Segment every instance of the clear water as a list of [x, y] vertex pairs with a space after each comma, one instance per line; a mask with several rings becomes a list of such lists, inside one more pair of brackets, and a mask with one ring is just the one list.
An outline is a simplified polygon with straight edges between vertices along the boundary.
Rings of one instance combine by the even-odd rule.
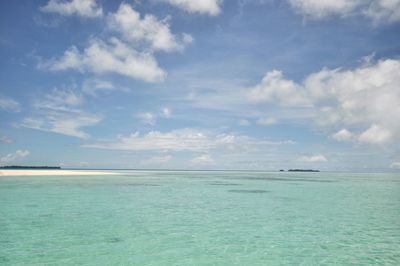
[[0, 265], [6, 265], [400, 265], [400, 174], [286, 173], [227, 172], [126, 172], [120, 176], [92, 176], [0, 177]]

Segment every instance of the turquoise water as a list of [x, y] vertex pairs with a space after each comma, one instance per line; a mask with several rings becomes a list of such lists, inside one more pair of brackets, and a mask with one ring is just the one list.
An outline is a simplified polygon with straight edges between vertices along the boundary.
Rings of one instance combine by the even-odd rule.
[[0, 177], [0, 265], [6, 265], [400, 265], [400, 174], [298, 173], [217, 172], [126, 172], [119, 176], [78, 176]]

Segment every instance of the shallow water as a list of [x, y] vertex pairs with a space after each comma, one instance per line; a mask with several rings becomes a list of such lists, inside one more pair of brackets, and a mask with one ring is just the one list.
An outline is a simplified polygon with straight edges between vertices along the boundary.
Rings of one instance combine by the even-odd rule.
[[304, 173], [228, 172], [126, 172], [119, 176], [82, 176], [0, 177], [0, 265], [400, 265], [400, 174]]

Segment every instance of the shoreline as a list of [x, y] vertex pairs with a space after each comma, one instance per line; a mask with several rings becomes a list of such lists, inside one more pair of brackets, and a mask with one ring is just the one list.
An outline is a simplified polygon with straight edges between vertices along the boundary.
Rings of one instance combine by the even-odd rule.
[[46, 170], [24, 169], [0, 169], [0, 176], [65, 176], [86, 175], [118, 175], [118, 173], [113, 172], [89, 170], [61, 170], [57, 169], [57, 170], [50, 169]]

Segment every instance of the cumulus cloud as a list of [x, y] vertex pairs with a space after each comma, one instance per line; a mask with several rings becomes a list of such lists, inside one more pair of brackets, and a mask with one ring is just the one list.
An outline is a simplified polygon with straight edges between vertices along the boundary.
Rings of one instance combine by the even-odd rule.
[[344, 17], [351, 15], [362, 15], [371, 19], [375, 25], [379, 24], [392, 23], [400, 21], [400, 0], [326, 0], [322, 1], [318, 0], [289, 0], [290, 5], [298, 12], [311, 19], [320, 20], [334, 15]]
[[265, 102], [277, 102], [281, 105], [286, 106], [305, 106], [309, 105], [309, 101], [303, 87], [290, 80], [284, 79], [282, 72], [277, 70], [274, 70], [267, 73], [259, 84], [249, 90], [248, 95], [248, 99], [256, 103]]
[[51, 0], [45, 5], [39, 9], [43, 12], [52, 13], [56, 13], [65, 16], [72, 16], [72, 15], [89, 18], [100, 17], [103, 15], [102, 9], [96, 2], [96, 0], [73, 0], [69, 1], [63, 0]]
[[67, 90], [55, 89], [43, 98], [35, 102], [34, 107], [34, 115], [26, 118], [18, 126], [39, 130], [57, 133], [80, 138], [88, 138], [89, 136], [82, 128], [94, 125], [101, 121], [100, 117], [81, 110], [79, 107], [83, 104], [84, 100], [83, 96], [75, 91], [71, 90]]
[[251, 150], [258, 149], [262, 146], [280, 145], [287, 144], [293, 144], [293, 141], [277, 141], [259, 140], [251, 138], [247, 136], [232, 134], [215, 134], [208, 132], [187, 128], [184, 129], [178, 129], [167, 132], [151, 131], [146, 134], [141, 134], [137, 132], [127, 136], [119, 136], [117, 140], [113, 141], [103, 141], [85, 145], [87, 147], [116, 150], [151, 151], [162, 151], [166, 150], [177, 151], [189, 151], [202, 152], [215, 149], [220, 149], [233, 151], [236, 150]]
[[380, 125], [375, 124], [371, 125], [372, 126], [360, 134], [359, 139], [360, 142], [368, 143], [373, 144], [378, 144], [385, 143], [391, 140], [393, 136], [392, 135], [393, 133], [388, 129]]
[[[309, 75], [300, 83], [285, 79], [281, 72], [275, 70], [267, 73], [260, 83], [247, 91], [249, 100], [255, 102], [263, 102], [271, 104], [276, 104], [287, 107], [295, 112], [300, 108], [308, 109], [311, 114], [317, 126], [330, 130], [336, 130], [332, 138], [342, 141], [356, 141], [361, 143], [382, 144], [391, 142], [400, 139], [400, 94], [399, 86], [400, 82], [400, 60], [387, 59], [348, 70], [336, 69], [324, 69]], [[351, 132], [345, 128], [352, 128]]]
[[150, 14], [148, 14], [143, 17], [127, 3], [122, 3], [116, 12], [108, 14], [106, 24], [110, 34], [107, 39], [91, 38], [85, 48], [82, 51], [75, 46], [68, 48], [61, 57], [41, 61], [38, 66], [39, 68], [53, 71], [75, 70], [83, 73], [89, 72], [101, 75], [106, 74], [117, 74], [148, 82], [160, 82], [164, 80], [166, 76], [166, 72], [159, 66], [154, 53], [161, 51], [166, 52], [171, 52], [182, 51], [186, 45], [193, 41], [193, 37], [183, 32], [179, 37], [171, 32], [168, 18], [161, 20]]
[[16, 101], [10, 98], [6, 97], [0, 95], [0, 109], [1, 109], [8, 112], [20, 112], [21, 110], [20, 104]]
[[112, 30], [119, 33], [124, 40], [137, 47], [145, 47], [152, 50], [169, 52], [173, 51], [182, 50], [186, 44], [192, 42], [193, 38], [189, 35], [185, 34], [180, 38], [171, 33], [170, 27], [167, 19], [162, 20], [158, 20], [154, 15], [148, 14], [141, 18], [140, 14], [136, 11], [128, 4], [122, 3], [116, 13], [113, 13], [108, 16], [108, 27]]
[[213, 16], [218, 15], [221, 11], [221, 7], [223, 0], [195, 0], [197, 1], [189, 0], [156, 0], [156, 1], [168, 3], [190, 13], [206, 14], [207, 15]]
[[93, 39], [89, 42], [89, 46], [81, 52], [74, 46], [68, 49], [61, 58], [47, 61], [40, 64], [39, 67], [55, 71], [73, 69], [82, 72], [90, 72], [98, 74], [115, 73], [137, 79], [140, 79], [149, 82], [157, 82], [161, 81], [165, 78], [166, 74], [159, 66], [152, 53], [140, 52], [132, 48], [116, 38], [112, 37], [107, 43], [98, 39]]
[[317, 73], [312, 74], [305, 80], [304, 85], [313, 101], [315, 106], [320, 110], [321, 114], [318, 123], [322, 125], [328, 125], [341, 126], [345, 128], [349, 126], [358, 128], [358, 133], [355, 139], [365, 143], [381, 143], [391, 141], [400, 137], [400, 126], [397, 122], [400, 118], [400, 92], [398, 88], [400, 81], [400, 60], [386, 59], [370, 65], [364, 66], [351, 70], [331, 70], [325, 69]]
[[8, 154], [2, 157], [0, 157], [0, 164], [3, 165], [11, 163], [15, 161], [21, 160], [22, 159], [28, 156], [31, 153], [27, 150], [18, 150], [13, 153]]
[[342, 129], [340, 130], [331, 136], [336, 140], [346, 142], [346, 141], [350, 141], [352, 140], [354, 135], [349, 130], [345, 129]]
[[308, 163], [317, 162], [326, 162], [328, 161], [324, 155], [320, 154], [316, 155], [304, 156], [302, 156], [298, 158], [298, 161], [305, 162], [310, 162]]

